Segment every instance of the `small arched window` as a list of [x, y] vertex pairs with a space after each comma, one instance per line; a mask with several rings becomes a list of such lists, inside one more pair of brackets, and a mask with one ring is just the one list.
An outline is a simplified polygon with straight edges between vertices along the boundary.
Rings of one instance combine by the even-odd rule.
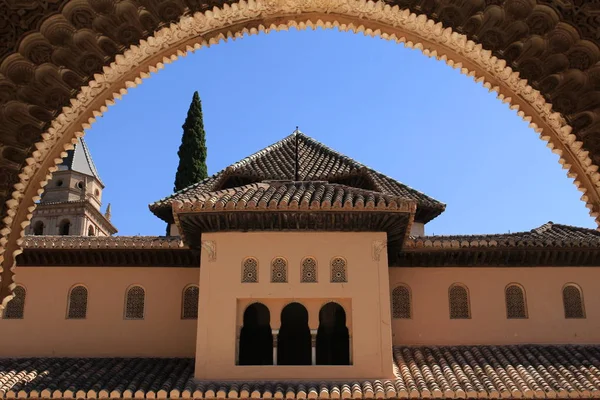
[[450, 315], [450, 319], [470, 319], [470, 309], [468, 289], [466, 287], [459, 284], [453, 284], [449, 289], [449, 297]]
[[242, 266], [242, 280], [241, 278], [242, 283], [258, 283], [258, 261], [254, 258], [250, 257], [243, 260]]
[[95, 236], [95, 231], [93, 226], [91, 224], [88, 229], [88, 236]]
[[341, 257], [334, 257], [331, 261], [330, 265], [331, 269], [331, 282], [336, 283], [343, 283], [347, 282], [347, 264], [345, 259]]
[[70, 319], [85, 319], [87, 315], [88, 292], [87, 288], [81, 285], [79, 285], [72, 288], [69, 294], [69, 298], [67, 318]]
[[14, 297], [7, 303], [4, 312], [3, 319], [24, 319], [24, 309], [26, 293], [25, 288], [21, 286], [16, 286], [13, 292]]
[[145, 295], [145, 290], [140, 286], [132, 286], [127, 290], [126, 294], [125, 315], [125, 319], [134, 319], [139, 320], [144, 319]]
[[525, 295], [524, 291], [522, 287], [516, 284], [511, 284], [506, 287], [505, 292], [505, 297], [507, 317], [509, 319], [525, 319], [528, 317], [527, 314]]
[[585, 318], [585, 313], [583, 299], [583, 295], [580, 287], [574, 284], [569, 284], [563, 287], [563, 302], [564, 308], [565, 318], [570, 319], [581, 319]]
[[41, 221], [37, 221], [34, 225], [33, 230], [33, 234], [36, 235], [43, 235], [44, 233], [44, 223]]
[[272, 260], [271, 267], [271, 283], [287, 283], [287, 260], [281, 257], [277, 257]]
[[182, 305], [182, 319], [198, 319], [199, 286], [192, 285], [185, 288], [183, 292]]
[[69, 235], [70, 231], [70, 225], [71, 225], [69, 220], [62, 220], [59, 226], [59, 234], [62, 235]]
[[412, 317], [411, 308], [411, 296], [409, 287], [405, 285], [400, 285], [393, 289], [392, 294], [392, 317], [395, 319], [409, 319]]
[[301, 265], [301, 282], [306, 283], [317, 283], [317, 263], [315, 259], [311, 257], [306, 257], [308, 258], [303, 259]]

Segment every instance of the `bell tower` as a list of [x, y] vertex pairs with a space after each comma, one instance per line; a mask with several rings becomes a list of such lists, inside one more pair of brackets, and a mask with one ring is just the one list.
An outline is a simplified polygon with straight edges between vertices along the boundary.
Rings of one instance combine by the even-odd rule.
[[101, 212], [101, 199], [104, 186], [98, 174], [86, 144], [83, 138], [79, 138], [73, 150], [69, 150], [66, 156], [48, 183], [32, 217], [31, 223], [26, 232], [31, 235], [61, 235], [84, 236], [110, 236], [118, 231], [110, 222], [110, 203], [105, 214]]

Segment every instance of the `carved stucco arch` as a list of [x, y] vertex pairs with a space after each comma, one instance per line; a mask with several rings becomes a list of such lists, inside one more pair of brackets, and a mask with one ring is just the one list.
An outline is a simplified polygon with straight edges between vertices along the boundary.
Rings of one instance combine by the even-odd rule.
[[[20, 251], [20, 240], [44, 185], [75, 138], [129, 88], [189, 51], [229, 38], [271, 30], [320, 26], [381, 36], [420, 50], [475, 78], [518, 112], [560, 157], [560, 161], [583, 193], [582, 199], [598, 222], [600, 215], [600, 177], [597, 171], [600, 159], [600, 53], [598, 49], [600, 15], [576, 5], [578, 0], [402, 0], [387, 3], [359, 0], [259, 0], [229, 4], [200, 2], [189, 0], [49, 0], [45, 9], [38, 10], [40, 2], [25, 0], [15, 5], [9, 0], [0, 10], [0, 18], [23, 21], [11, 36], [2, 33], [0, 73], [0, 197], [7, 200], [1, 212], [0, 255], [3, 259], [0, 286], [0, 298], [5, 301], [13, 286], [14, 258]], [[28, 22], [36, 25], [32, 32], [21, 32]]]

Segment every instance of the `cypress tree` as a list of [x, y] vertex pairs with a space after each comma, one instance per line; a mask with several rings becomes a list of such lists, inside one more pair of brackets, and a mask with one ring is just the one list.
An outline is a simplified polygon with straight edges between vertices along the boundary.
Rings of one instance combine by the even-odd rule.
[[202, 109], [199, 94], [195, 90], [183, 127], [183, 132], [181, 145], [178, 151], [179, 163], [175, 179], [174, 190], [178, 191], [207, 178], [208, 174], [206, 165], [207, 151]]

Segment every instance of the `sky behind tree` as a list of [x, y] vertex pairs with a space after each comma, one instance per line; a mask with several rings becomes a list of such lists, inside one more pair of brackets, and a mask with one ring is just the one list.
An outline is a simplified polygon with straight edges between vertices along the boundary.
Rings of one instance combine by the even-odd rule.
[[166, 224], [150, 213], [147, 205], [170, 194], [178, 163], [177, 150], [181, 144], [182, 126], [194, 91], [198, 89], [202, 102], [208, 149], [208, 173], [212, 174], [292, 133], [296, 126], [303, 132], [330, 147], [447, 204], [446, 211], [427, 225], [426, 234], [499, 233], [529, 230], [549, 221], [592, 228], [595, 224], [572, 181], [558, 163], [558, 158], [522, 119], [479, 84], [443, 63], [392, 42], [350, 33], [319, 30], [313, 31], [291, 31], [252, 36], [206, 48], [168, 65], [125, 96], [93, 125], [86, 138], [100, 175], [106, 185], [103, 195], [103, 207], [112, 202], [112, 221], [122, 235], [163, 235]]

